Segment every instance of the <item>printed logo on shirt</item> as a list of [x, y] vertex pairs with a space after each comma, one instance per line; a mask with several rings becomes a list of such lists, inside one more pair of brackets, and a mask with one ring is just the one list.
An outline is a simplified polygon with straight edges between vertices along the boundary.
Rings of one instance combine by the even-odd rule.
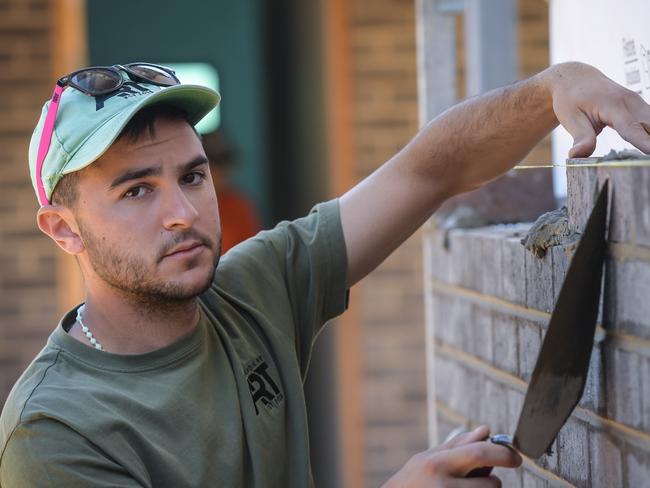
[[257, 416], [260, 412], [260, 408], [265, 408], [268, 412], [278, 407], [285, 397], [268, 371], [268, 365], [261, 356], [258, 356], [243, 367]]

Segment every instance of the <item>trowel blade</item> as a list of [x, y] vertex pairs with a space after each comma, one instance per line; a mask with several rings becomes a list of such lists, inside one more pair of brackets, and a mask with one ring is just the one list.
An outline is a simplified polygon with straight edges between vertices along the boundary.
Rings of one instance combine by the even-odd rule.
[[580, 399], [586, 383], [598, 315], [603, 267], [606, 251], [607, 206], [608, 185], [605, 181], [585, 228], [583, 234], [571, 261], [545, 336], [528, 388], [513, 440], [514, 447], [530, 458], [538, 458], [548, 450], [560, 430]]

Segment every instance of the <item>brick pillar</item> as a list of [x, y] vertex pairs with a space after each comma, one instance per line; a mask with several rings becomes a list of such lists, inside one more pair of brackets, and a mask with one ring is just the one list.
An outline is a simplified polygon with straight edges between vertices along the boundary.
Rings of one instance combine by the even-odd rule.
[[[419, 234], [410, 240], [353, 290], [352, 298], [360, 328], [361, 407], [363, 423], [363, 478], [367, 487], [378, 487], [414, 454], [427, 447], [427, 430], [423, 299], [421, 273], [421, 238]], [[348, 2], [351, 80], [351, 98], [349, 108], [352, 124], [352, 173], [357, 181], [369, 174], [403, 147], [418, 130], [418, 112], [415, 41], [415, 8], [413, 0], [355, 0]]]
[[51, 96], [55, 78], [83, 64], [85, 59], [84, 0], [0, 0], [0, 89], [4, 95], [0, 101], [0, 207], [0, 308], [0, 403], [4, 401], [15, 380], [45, 343], [46, 338], [56, 325], [61, 312], [78, 301], [81, 295], [81, 280], [74, 260], [59, 250], [53, 242], [39, 231], [36, 224], [37, 203], [30, 179], [27, 161], [28, 147], [32, 132], [40, 115], [43, 102]]
[[0, 5], [0, 91], [4, 94], [0, 100], [0, 198], [0, 313], [2, 323], [0, 330], [0, 402], [4, 402], [9, 390], [26, 365], [44, 344], [45, 339], [57, 322], [55, 281], [56, 265], [56, 251], [50, 240], [43, 236], [35, 225], [37, 203], [30, 181], [27, 163], [27, 150], [30, 137], [39, 116], [43, 101], [52, 93], [52, 28], [53, 2], [46, 0], [1, 0]]

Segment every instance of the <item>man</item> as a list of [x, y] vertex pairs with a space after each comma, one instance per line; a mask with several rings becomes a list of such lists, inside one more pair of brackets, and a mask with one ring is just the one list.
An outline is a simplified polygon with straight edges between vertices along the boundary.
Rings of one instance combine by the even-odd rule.
[[[40, 203], [37, 225], [67, 253], [76, 256], [85, 279], [86, 303], [65, 315], [43, 349], [15, 385], [3, 411], [0, 426], [0, 483], [4, 486], [308, 486], [311, 482], [302, 382], [307, 369], [312, 342], [322, 324], [346, 309], [346, 289], [364, 277], [421, 225], [445, 199], [486, 183], [514, 165], [560, 121], [576, 139], [570, 157], [590, 155], [600, 130], [608, 124], [643, 151], [650, 152], [650, 109], [637, 94], [620, 87], [586, 64], [571, 63], [554, 66], [529, 79], [459, 104], [426, 125], [402, 151], [339, 199], [319, 205], [305, 218], [278, 226], [234, 248], [220, 261], [217, 203], [204, 152], [192, 126], [219, 101], [216, 93], [204, 88], [181, 85], [169, 69], [141, 64], [80, 71], [60, 80], [52, 100], [44, 109], [30, 146], [30, 171]], [[488, 429], [483, 426], [438, 448], [416, 455], [387, 483], [388, 487], [499, 486], [496, 478], [464, 478], [474, 469], [486, 466], [516, 467], [522, 460], [508, 449], [485, 441]]]

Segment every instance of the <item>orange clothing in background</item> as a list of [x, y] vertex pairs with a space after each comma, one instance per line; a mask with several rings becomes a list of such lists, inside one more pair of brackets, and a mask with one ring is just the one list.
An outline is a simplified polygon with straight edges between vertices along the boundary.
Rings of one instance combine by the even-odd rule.
[[257, 234], [261, 229], [261, 225], [260, 220], [253, 206], [245, 196], [235, 190], [228, 189], [218, 193], [218, 200], [222, 234], [222, 253], [224, 253], [237, 244]]

